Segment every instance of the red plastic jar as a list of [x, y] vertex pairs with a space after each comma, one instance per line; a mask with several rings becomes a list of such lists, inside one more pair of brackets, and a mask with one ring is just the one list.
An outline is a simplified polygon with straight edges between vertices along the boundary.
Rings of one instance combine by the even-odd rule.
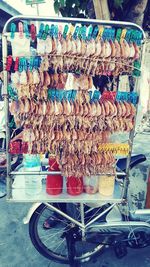
[[67, 193], [71, 195], [80, 195], [83, 191], [83, 177], [79, 177], [69, 176], [71, 177], [67, 177]]
[[51, 157], [49, 159], [49, 170], [52, 171], [59, 171], [59, 166], [56, 159], [57, 158]]
[[[51, 195], [57, 195], [62, 193], [63, 185], [63, 178], [62, 176], [58, 174], [59, 175], [53, 175], [49, 174], [48, 176], [47, 174], [46, 185], [46, 192]], [[50, 171], [51, 171], [50, 167], [49, 170]]]

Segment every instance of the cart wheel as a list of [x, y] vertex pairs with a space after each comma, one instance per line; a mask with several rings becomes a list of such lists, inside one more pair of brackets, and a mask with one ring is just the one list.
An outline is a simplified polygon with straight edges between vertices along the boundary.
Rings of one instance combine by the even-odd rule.
[[[72, 222], [64, 218], [59, 216], [59, 222], [55, 226], [50, 229], [44, 229], [43, 225], [46, 219], [50, 217], [50, 216], [58, 220], [58, 217], [56, 218], [57, 215], [48, 207], [44, 204], [41, 204], [35, 211], [32, 216], [29, 223], [29, 232], [31, 240], [34, 246], [40, 254], [47, 258], [56, 262], [70, 264], [69, 260], [68, 241], [68, 234], [73, 226]], [[105, 246], [103, 242], [106, 242], [106, 238], [102, 234], [101, 240], [96, 241], [96, 232], [94, 237], [92, 233], [85, 233], [85, 237], [82, 241], [81, 234], [81, 229], [74, 225], [73, 239], [75, 236], [75, 240], [72, 248], [75, 252], [74, 262], [79, 263], [88, 261], [92, 258], [98, 256]], [[67, 204], [74, 214], [79, 214], [77, 211], [77, 204]]]
[[0, 198], [2, 198], [6, 196], [6, 183], [2, 181], [0, 181]]

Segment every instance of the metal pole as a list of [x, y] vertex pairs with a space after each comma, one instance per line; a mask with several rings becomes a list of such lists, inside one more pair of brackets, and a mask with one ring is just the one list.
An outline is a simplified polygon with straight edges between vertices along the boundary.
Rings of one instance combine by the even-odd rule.
[[39, 4], [36, 4], [37, 14], [38, 17], [39, 15]]
[[[82, 203], [80, 203], [80, 208], [81, 220], [82, 226], [83, 224], [85, 228], [85, 224], [84, 211], [84, 204]], [[85, 229], [82, 229], [82, 239], [84, 239], [85, 235]]]
[[67, 219], [76, 224], [83, 229], [86, 228], [84, 227], [86, 226], [81, 223], [77, 221], [65, 213], [58, 209], [52, 205], [48, 203], [44, 203], [45, 205], [58, 213]]
[[4, 101], [5, 117], [6, 133], [6, 149], [7, 167], [7, 197], [9, 200], [12, 196], [12, 182], [11, 178], [9, 174], [11, 169], [11, 160], [9, 152], [9, 145], [10, 137], [9, 120], [9, 100], [7, 88], [8, 86], [8, 74], [6, 69], [7, 57], [7, 37], [3, 35], [2, 34], [2, 38], [3, 56], [3, 63], [4, 83], [4, 89], [3, 93]]
[[90, 225], [94, 222], [101, 217], [115, 206], [117, 203], [114, 203], [104, 211], [94, 218], [92, 218], [94, 219], [90, 221], [90, 222], [85, 225], [85, 227], [88, 227]]
[[[135, 133], [136, 119], [137, 115], [138, 103], [136, 105], [136, 111], [134, 127], [130, 133], [129, 137], [129, 141], [128, 141], [130, 149], [129, 154], [127, 158], [126, 171], [126, 178], [124, 180], [123, 199], [127, 200], [128, 196], [128, 189], [130, 181], [129, 179], [130, 169], [130, 163], [132, 151], [134, 138]], [[143, 71], [144, 61], [145, 46], [145, 42], [144, 41], [142, 49], [141, 64], [141, 71]], [[137, 90], [139, 86], [138, 86], [140, 79], [140, 77], [137, 77], [135, 83], [135, 88], [136, 92]]]

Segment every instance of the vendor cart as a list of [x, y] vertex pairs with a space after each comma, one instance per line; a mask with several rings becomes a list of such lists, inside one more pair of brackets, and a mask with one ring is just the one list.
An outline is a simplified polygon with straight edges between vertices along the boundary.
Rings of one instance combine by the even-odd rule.
[[[145, 35], [143, 30], [137, 25], [127, 22], [66, 18], [22, 16], [16, 16], [7, 21], [3, 31], [3, 58], [4, 80], [4, 95], [6, 118], [7, 176], [7, 200], [15, 202], [32, 202], [45, 203], [49, 207], [80, 227], [83, 231], [82, 236], [85, 237], [85, 229], [117, 205], [127, 203], [128, 195], [129, 175], [138, 101], [139, 97], [138, 89], [142, 66], [142, 57], [144, 49]], [[61, 210], [51, 203], [80, 203], [81, 213], [81, 218], [77, 219]], [[85, 225], [84, 209], [84, 202], [93, 207], [110, 203], [104, 210]], [[9, 117], [10, 111], [14, 118], [17, 128], [23, 129], [19, 139], [11, 139], [9, 128]], [[11, 170], [10, 154], [24, 154], [25, 163], [15, 171]], [[40, 177], [40, 189], [37, 193], [28, 193], [27, 183], [34, 177]], [[125, 172], [115, 168], [120, 157], [127, 157]], [[36, 155], [40, 155], [41, 165], [40, 169], [35, 165], [26, 165], [30, 158], [34, 162]], [[107, 82], [102, 89], [99, 83], [99, 77], [107, 77]], [[128, 87], [122, 82], [125, 76], [128, 81]], [[124, 178], [122, 183], [117, 179], [117, 175]], [[8, 46], [12, 48], [12, 53], [8, 55]], [[49, 154], [49, 161], [45, 158], [44, 154]], [[39, 23], [36, 29], [35, 22]]]

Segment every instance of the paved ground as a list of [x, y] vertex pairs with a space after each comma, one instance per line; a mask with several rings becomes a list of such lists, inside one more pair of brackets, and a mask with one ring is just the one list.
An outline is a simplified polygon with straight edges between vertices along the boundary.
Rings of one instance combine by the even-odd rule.
[[[1, 199], [0, 202], [0, 267], [48, 267], [65, 266], [67, 265], [62, 265], [49, 261], [43, 257], [36, 251], [32, 245], [28, 235], [28, 225], [23, 225], [22, 220], [29, 208], [31, 204], [24, 204], [6, 203], [5, 199]], [[116, 258], [112, 249], [108, 249], [102, 256], [98, 258], [97, 262], [94, 263], [92, 262], [84, 264], [84, 266], [91, 267], [130, 267], [134, 266], [143, 267], [150, 267], [150, 256], [149, 252], [150, 248], [146, 248], [141, 250], [128, 250], [128, 255], [124, 258], [120, 260], [116, 259]], [[134, 151], [137, 153], [144, 153], [149, 157], [146, 164], [147, 168], [150, 162], [149, 147], [150, 135], [138, 135], [135, 139]]]
[[[27, 211], [30, 205], [14, 204], [10, 204], [5, 202], [5, 200], [1, 200], [0, 207], [0, 212], [1, 216], [0, 221], [0, 267], [55, 267], [68, 266], [66, 265], [62, 265], [49, 261], [43, 257], [38, 254], [32, 245], [28, 236], [28, 226], [22, 224], [22, 219], [24, 215]], [[109, 249], [102, 254], [95, 263], [91, 262], [90, 263], [86, 263], [82, 266], [93, 267], [132, 267], [136, 266], [141, 267], [150, 267], [150, 260], [149, 247], [141, 250], [128, 250], [127, 256], [120, 260], [116, 258], [112, 249]]]

